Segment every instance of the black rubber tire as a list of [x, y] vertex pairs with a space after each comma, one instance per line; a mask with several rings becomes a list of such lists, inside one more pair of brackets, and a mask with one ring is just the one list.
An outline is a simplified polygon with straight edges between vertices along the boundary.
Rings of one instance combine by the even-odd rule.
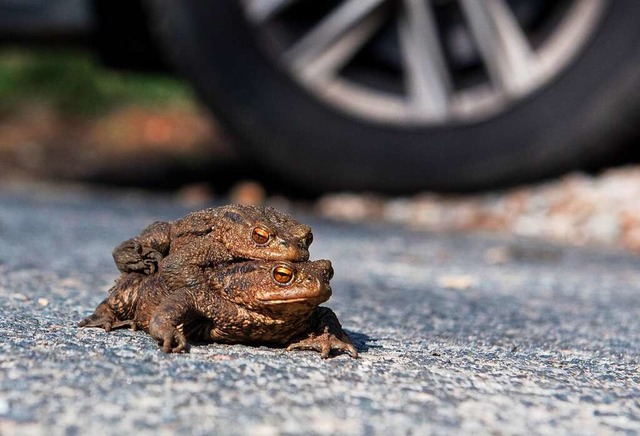
[[429, 128], [411, 128], [376, 124], [340, 112], [318, 100], [291, 79], [262, 52], [255, 35], [243, 17], [237, 0], [149, 0], [159, 35], [177, 65], [194, 84], [202, 98], [239, 138], [239, 143], [248, 156], [261, 165], [300, 186], [315, 190], [377, 190], [391, 192], [406, 192], [420, 190], [471, 190], [529, 181], [593, 164], [617, 151], [620, 137], [636, 127], [640, 85], [640, 1], [614, 0], [599, 29], [577, 59], [553, 83], [495, 118], [469, 125]]

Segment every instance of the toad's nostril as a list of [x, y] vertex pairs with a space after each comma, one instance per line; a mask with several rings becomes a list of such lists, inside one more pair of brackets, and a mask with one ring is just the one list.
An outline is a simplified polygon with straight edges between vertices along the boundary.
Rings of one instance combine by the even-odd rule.
[[310, 233], [309, 235], [300, 239], [299, 243], [300, 247], [306, 249], [310, 246], [313, 239], [313, 238]]
[[332, 267], [328, 267], [330, 268], [326, 271], [325, 276], [327, 280], [331, 280], [333, 278], [334, 274], [334, 269]]
[[305, 249], [309, 247], [313, 241], [313, 235], [308, 227], [307, 226], [306, 230], [301, 236], [299, 240], [299, 245], [301, 248], [305, 248]]

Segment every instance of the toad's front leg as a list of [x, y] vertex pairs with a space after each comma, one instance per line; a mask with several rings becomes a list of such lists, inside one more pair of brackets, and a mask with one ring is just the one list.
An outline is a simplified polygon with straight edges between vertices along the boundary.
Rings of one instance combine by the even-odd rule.
[[321, 358], [328, 358], [332, 351], [343, 352], [347, 353], [353, 358], [357, 358], [358, 354], [357, 350], [352, 344], [347, 334], [343, 331], [342, 327], [335, 314], [331, 309], [323, 307], [319, 307], [316, 312], [316, 318], [313, 329], [307, 338], [291, 344], [287, 347], [287, 351], [296, 350], [314, 350], [321, 353]]
[[153, 338], [157, 340], [163, 351], [167, 353], [172, 353], [189, 352], [189, 347], [183, 329], [184, 323], [189, 321], [193, 312], [193, 303], [191, 293], [188, 289], [184, 288], [176, 291], [167, 298], [155, 311], [151, 317], [149, 324], [149, 333]]

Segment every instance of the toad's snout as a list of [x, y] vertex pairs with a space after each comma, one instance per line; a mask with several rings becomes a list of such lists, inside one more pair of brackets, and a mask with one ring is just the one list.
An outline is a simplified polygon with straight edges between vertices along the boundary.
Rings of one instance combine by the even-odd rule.
[[313, 241], [313, 235], [310, 228], [306, 226], [302, 233], [302, 236], [299, 240], [299, 244], [300, 248], [307, 249], [309, 249], [309, 247]]
[[329, 260], [322, 259], [322, 260], [315, 261], [313, 262], [318, 269], [321, 273], [322, 278], [327, 282], [333, 278], [334, 274], [334, 270], [332, 264]]
[[299, 225], [290, 230], [291, 234], [291, 239], [296, 241], [295, 245], [300, 249], [304, 250], [308, 250], [310, 245], [313, 241], [313, 235], [310, 227], [306, 225]]

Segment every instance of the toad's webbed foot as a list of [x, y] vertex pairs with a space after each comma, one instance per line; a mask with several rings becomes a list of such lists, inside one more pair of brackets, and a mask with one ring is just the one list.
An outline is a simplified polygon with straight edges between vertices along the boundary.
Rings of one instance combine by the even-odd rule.
[[328, 358], [332, 351], [338, 351], [347, 353], [353, 358], [357, 358], [358, 354], [356, 348], [348, 341], [348, 337], [345, 342], [345, 340], [338, 339], [335, 335], [329, 332], [329, 327], [325, 327], [324, 332], [319, 335], [311, 334], [308, 338], [292, 344], [287, 347], [286, 351], [297, 350], [314, 350], [320, 352], [323, 359]]
[[163, 257], [162, 253], [153, 249], [142, 246], [136, 238], [132, 238], [122, 243], [113, 250], [113, 257], [117, 267], [122, 272], [128, 273], [135, 272], [142, 273], [147, 275], [151, 275], [157, 271], [159, 262]]
[[100, 313], [96, 312], [78, 323], [78, 327], [90, 327], [103, 328], [107, 333], [114, 329], [125, 327], [130, 327], [133, 331], [137, 330], [137, 324], [132, 320], [119, 320], [112, 314], [104, 313]]
[[189, 352], [189, 345], [183, 332], [179, 329], [165, 323], [161, 323], [156, 319], [152, 319], [149, 328], [149, 332], [153, 338], [157, 340], [162, 349], [166, 353], [172, 353]]

